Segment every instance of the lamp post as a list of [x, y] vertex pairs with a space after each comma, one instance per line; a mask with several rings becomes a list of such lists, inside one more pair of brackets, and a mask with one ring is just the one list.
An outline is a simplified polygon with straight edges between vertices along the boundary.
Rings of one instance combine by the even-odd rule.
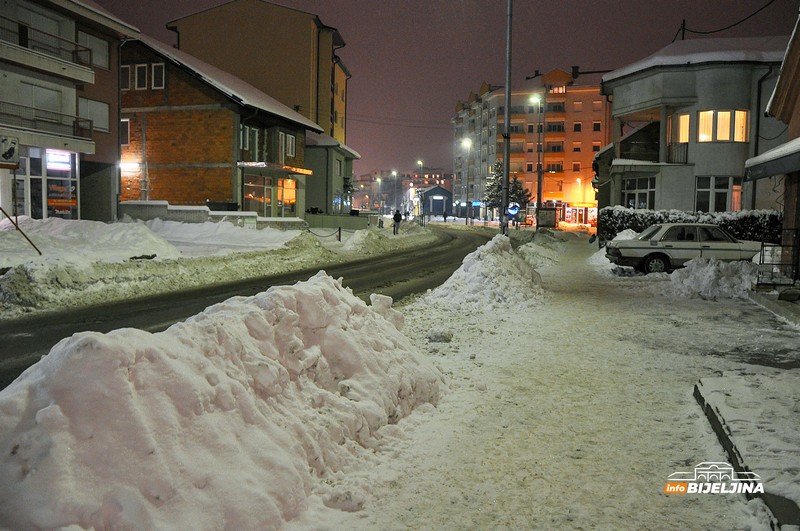
[[383, 213], [383, 203], [381, 189], [381, 184], [382, 180], [379, 176], [376, 180], [378, 185], [378, 192], [377, 197], [379, 214], [382, 215]]
[[[419, 211], [420, 224], [424, 226], [424, 205], [422, 196], [419, 193], [419, 187], [416, 192], [418, 199], [417, 203]], [[418, 181], [417, 185], [420, 186], [422, 178], [423, 162], [421, 159], [417, 160], [417, 164], [419, 168], [418, 177]]]
[[[393, 178], [393, 208], [395, 210], [399, 209], [398, 202], [398, 175], [396, 170], [391, 170], [391, 174]], [[394, 212], [389, 212], [392, 213]]]
[[543, 170], [542, 163], [543, 137], [542, 139], [544, 125], [542, 121], [541, 101], [538, 95], [532, 95], [530, 99], [531, 103], [535, 104], [537, 116], [537, 190], [536, 213], [535, 219], [536, 221], [536, 228], [538, 231], [540, 219], [540, 212], [543, 205], [542, 197], [543, 191]]
[[470, 161], [472, 139], [464, 137], [461, 142], [461, 146], [467, 150], [467, 163], [465, 183], [465, 201], [467, 204], [467, 209], [465, 217], [465, 224], [469, 226], [471, 215], [471, 205], [469, 197], [470, 179]]

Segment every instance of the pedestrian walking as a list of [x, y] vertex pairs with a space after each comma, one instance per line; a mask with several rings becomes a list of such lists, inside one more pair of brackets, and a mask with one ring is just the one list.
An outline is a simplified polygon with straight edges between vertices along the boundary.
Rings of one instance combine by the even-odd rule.
[[399, 231], [400, 224], [402, 220], [402, 216], [399, 210], [396, 210], [396, 211], [393, 216], [393, 222], [394, 220], [393, 229], [393, 234], [396, 235], [400, 232]]

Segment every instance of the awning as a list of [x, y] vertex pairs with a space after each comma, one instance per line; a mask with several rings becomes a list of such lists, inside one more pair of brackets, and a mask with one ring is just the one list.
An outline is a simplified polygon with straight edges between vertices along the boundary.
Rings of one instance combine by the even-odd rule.
[[745, 163], [745, 181], [752, 181], [766, 177], [777, 175], [781, 175], [800, 171], [800, 137], [792, 140], [755, 157], [748, 159]]
[[240, 168], [264, 168], [279, 172], [290, 174], [300, 174], [308, 176], [313, 175], [313, 171], [309, 169], [267, 162], [247, 162], [240, 161], [236, 164]]

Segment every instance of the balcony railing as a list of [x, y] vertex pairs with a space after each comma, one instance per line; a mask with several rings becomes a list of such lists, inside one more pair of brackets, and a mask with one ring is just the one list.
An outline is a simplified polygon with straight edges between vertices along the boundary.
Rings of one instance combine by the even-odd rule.
[[91, 139], [93, 130], [92, 120], [70, 115], [30, 107], [8, 102], [0, 101], [0, 124], [25, 128], [84, 139]]
[[670, 143], [668, 146], [668, 162], [673, 163], [682, 163], [684, 164], [688, 162], [688, 143]]
[[92, 51], [88, 48], [81, 46], [74, 42], [36, 29], [19, 22], [0, 16], [0, 40], [14, 44], [74, 63], [85, 66], [92, 66]]

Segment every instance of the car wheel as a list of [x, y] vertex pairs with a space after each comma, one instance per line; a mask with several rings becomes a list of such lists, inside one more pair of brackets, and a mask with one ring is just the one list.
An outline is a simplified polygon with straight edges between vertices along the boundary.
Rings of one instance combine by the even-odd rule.
[[646, 273], [651, 273], [668, 272], [669, 268], [669, 262], [667, 258], [662, 255], [657, 254], [647, 257], [643, 265], [643, 271]]

